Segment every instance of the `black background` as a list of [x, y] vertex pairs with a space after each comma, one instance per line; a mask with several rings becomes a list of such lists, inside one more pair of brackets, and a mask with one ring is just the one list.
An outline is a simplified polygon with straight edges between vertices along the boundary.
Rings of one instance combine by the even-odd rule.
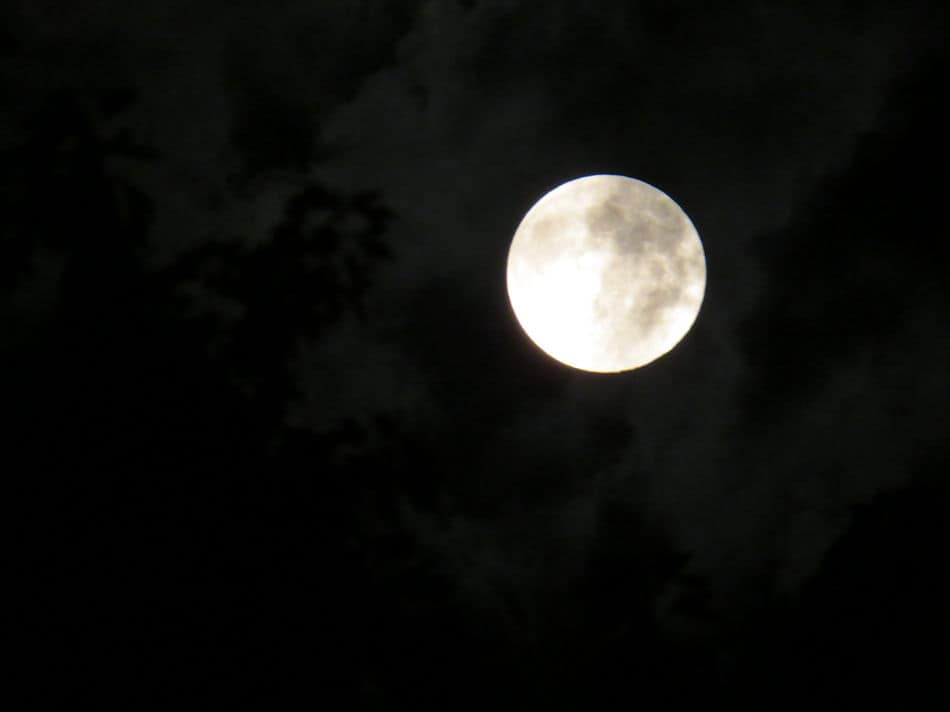
[[[152, 706], [275, 702], [363, 709], [473, 708], [512, 703], [534, 708], [601, 709], [645, 703], [726, 702], [774, 706], [947, 698], [948, 376], [946, 193], [946, 14], [939, 3], [858, 2], [286, 2], [19, 2], [2, 9], [0, 332], [5, 478], [12, 492], [11, 584], [24, 603], [10, 608], [22, 679], [35, 700]], [[703, 238], [708, 264], [707, 296], [695, 327], [673, 352], [641, 370], [610, 376], [577, 372], [547, 359], [519, 330], [504, 294], [505, 253], [517, 223], [540, 194], [590, 172], [627, 174], [659, 186], [685, 208]]]

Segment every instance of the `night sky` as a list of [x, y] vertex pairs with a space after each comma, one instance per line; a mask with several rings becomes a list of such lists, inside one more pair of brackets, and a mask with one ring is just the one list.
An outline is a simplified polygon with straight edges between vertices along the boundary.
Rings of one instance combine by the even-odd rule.
[[[19, 631], [15, 648], [34, 703], [85, 702], [131, 709], [273, 703], [339, 709], [612, 709], [697, 703], [783, 708], [889, 699], [907, 709], [950, 695], [950, 291], [947, 286], [948, 18], [944, 3], [826, 0], [737, 2], [509, 0], [17, 1], [0, 6], [0, 392], [5, 412], [3, 469], [17, 521], [7, 571], [25, 603], [7, 610]], [[507, 302], [504, 261], [516, 226], [537, 198], [566, 180], [594, 173], [626, 174], [661, 188], [686, 211], [702, 237], [708, 268], [705, 302], [693, 329], [671, 353], [642, 369], [609, 376], [573, 370], [550, 359], [522, 333]]]

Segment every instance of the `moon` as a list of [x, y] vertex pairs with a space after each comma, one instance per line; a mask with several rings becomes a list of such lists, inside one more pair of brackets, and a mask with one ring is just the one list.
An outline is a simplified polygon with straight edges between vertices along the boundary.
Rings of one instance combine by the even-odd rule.
[[522, 219], [513, 238], [507, 259], [507, 288], [511, 307], [521, 327], [537, 346], [559, 362], [587, 372], [614, 373], [639, 368], [666, 354], [682, 340], [697, 318], [706, 288], [706, 261], [699, 234], [685, 212], [667, 194], [643, 181], [619, 175], [591, 175], [568, 181], [542, 196]]

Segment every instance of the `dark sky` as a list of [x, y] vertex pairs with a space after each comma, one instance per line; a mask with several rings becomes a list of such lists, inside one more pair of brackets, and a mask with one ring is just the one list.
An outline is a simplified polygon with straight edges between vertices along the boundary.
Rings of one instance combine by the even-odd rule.
[[[0, 254], [0, 352], [11, 479], [26, 496], [18, 566], [29, 596], [23, 657], [42, 698], [115, 700], [128, 706], [341, 701], [345, 709], [478, 708], [510, 701], [532, 708], [599, 709], [653, 700], [839, 704], [884, 695], [947, 695], [950, 393], [946, 228], [947, 14], [938, 2], [514, 2], [508, 1], [22, 2], [0, 11], [2, 206]], [[626, 174], [658, 186], [684, 208], [702, 236], [708, 264], [706, 297], [697, 322], [678, 348], [644, 369], [617, 375], [586, 374], [552, 362], [521, 333], [508, 306], [504, 276], [506, 252], [517, 223], [539, 196], [564, 181], [592, 173]]]

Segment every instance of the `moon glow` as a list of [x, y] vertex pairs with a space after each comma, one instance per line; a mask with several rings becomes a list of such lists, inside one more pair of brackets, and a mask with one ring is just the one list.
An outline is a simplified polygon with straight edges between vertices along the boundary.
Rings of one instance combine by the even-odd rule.
[[507, 286], [509, 299], [516, 318], [530, 339], [551, 357], [571, 367], [592, 372], [613, 373], [642, 367], [668, 352], [686, 335], [697, 317], [704, 296], [706, 279], [705, 255], [698, 233], [684, 211], [667, 194], [644, 182], [619, 175], [592, 175], [568, 181], [544, 195], [527, 213], [516, 230], [507, 258]]

